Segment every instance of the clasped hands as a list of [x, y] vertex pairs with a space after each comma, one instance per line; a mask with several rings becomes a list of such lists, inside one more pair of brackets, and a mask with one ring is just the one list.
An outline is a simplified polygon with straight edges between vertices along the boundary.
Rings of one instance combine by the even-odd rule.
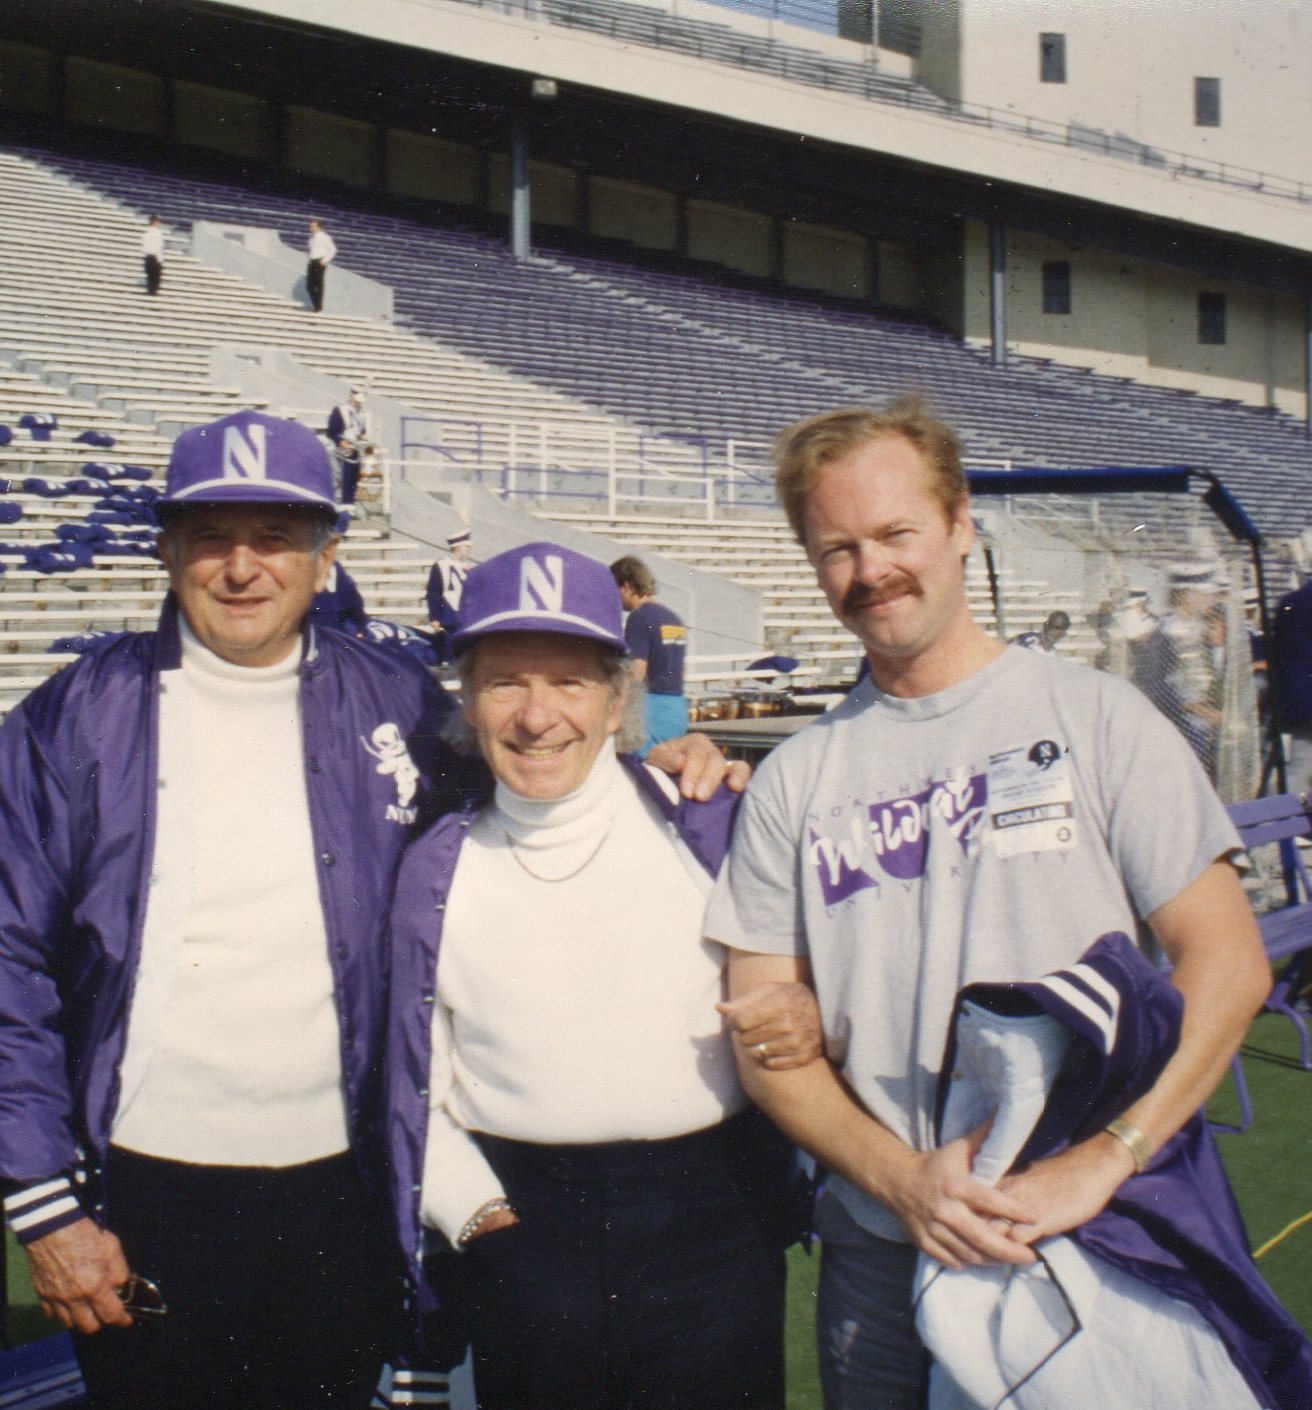
[[906, 1148], [884, 1196], [918, 1248], [949, 1268], [988, 1264], [1026, 1265], [1037, 1261], [1032, 1246], [1044, 1238], [1063, 1234], [1098, 1215], [1134, 1168], [1125, 1148], [1103, 1132], [1033, 1164], [1019, 1174], [1006, 1176], [995, 1188], [973, 1178], [970, 1164], [988, 1132], [987, 1122], [967, 1136], [925, 1153]]

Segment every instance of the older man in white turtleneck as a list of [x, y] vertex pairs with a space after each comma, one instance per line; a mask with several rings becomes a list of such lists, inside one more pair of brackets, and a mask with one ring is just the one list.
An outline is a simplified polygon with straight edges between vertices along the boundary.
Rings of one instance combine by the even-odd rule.
[[467, 1301], [479, 1404], [485, 1410], [753, 1407], [781, 1407], [785, 1217], [794, 1152], [747, 1102], [737, 1081], [727, 1024], [741, 1029], [771, 1063], [806, 1060], [808, 1039], [793, 1019], [722, 1010], [725, 952], [702, 938], [703, 907], [729, 840], [734, 796], [689, 805], [646, 767], [615, 752], [629, 716], [637, 720], [617, 592], [605, 566], [553, 544], [535, 543], [498, 556], [470, 572], [453, 645], [460, 663], [465, 716], [496, 779], [495, 795], [480, 807], [444, 819], [415, 844], [402, 871], [393, 921], [392, 1140], [399, 1229], [422, 1298], [424, 1244], [454, 1248]]

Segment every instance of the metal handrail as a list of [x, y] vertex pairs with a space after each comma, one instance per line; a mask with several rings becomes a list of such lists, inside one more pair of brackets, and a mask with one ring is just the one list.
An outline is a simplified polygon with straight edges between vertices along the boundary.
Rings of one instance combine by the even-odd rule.
[[[559, 428], [548, 423], [411, 416], [404, 419], [402, 452], [387, 467], [401, 481], [434, 464], [420, 453], [436, 454], [443, 469], [491, 487], [502, 499], [596, 500], [614, 517], [621, 502], [647, 512], [662, 513], [673, 507], [694, 509], [709, 523], [727, 509], [777, 507], [767, 439], [729, 438], [723, 441], [705, 434], [657, 435], [635, 430], [622, 438], [617, 428]], [[1012, 469], [1012, 461], [970, 457], [970, 466], [979, 469]], [[456, 427], [468, 438], [469, 446], [451, 445], [446, 436], [447, 427]], [[690, 454], [682, 464], [677, 457], [681, 450]], [[390, 475], [384, 486], [390, 502]]]
[[[402, 415], [401, 420], [401, 454], [402, 462], [410, 458], [413, 451], [428, 450], [454, 464], [481, 461], [483, 453], [483, 421], [467, 418]], [[472, 428], [474, 435], [473, 450], [445, 445], [441, 439], [444, 427]], [[430, 432], [436, 439], [428, 439]]]
[[[502, 500], [528, 499], [540, 502], [583, 500], [603, 505], [608, 518], [618, 516], [620, 505], [661, 515], [672, 509], [690, 510], [706, 522], [715, 522], [724, 510], [745, 506], [757, 509], [771, 508], [775, 503], [772, 485], [767, 500], [743, 495], [742, 475], [735, 478], [731, 471], [710, 469], [701, 474], [669, 473], [650, 469], [622, 470], [612, 465], [606, 470], [551, 468], [509, 464], [498, 467], [486, 467], [473, 472], [476, 482], [491, 487]], [[651, 492], [657, 483], [674, 492], [655, 494]]]
[[[1067, 123], [943, 97], [916, 83], [880, 76], [873, 66], [811, 52], [771, 37], [743, 36], [745, 42], [755, 40], [773, 51], [768, 70], [747, 62], [744, 48], [737, 63], [727, 53], [725, 33], [702, 39], [689, 31], [703, 21], [680, 20], [679, 43], [663, 42], [659, 24], [653, 24], [649, 34], [616, 34], [621, 21], [639, 13], [659, 20], [663, 11], [634, 6], [626, 13], [621, 0], [588, 0], [588, 30], [606, 32], [596, 21], [596, 8], [611, 10], [609, 36], [745, 69], [769, 72], [788, 81], [832, 91], [852, 92], [860, 80], [859, 96], [868, 101], [918, 108], [951, 121], [960, 121], [1100, 154], [1114, 160], [1133, 161], [1166, 174], [1239, 187], [1259, 196], [1312, 203], [1312, 185], [1300, 180], [1196, 154], [1151, 145], [1074, 122]], [[538, 22], [578, 28], [563, 11], [568, 0], [459, 0]]]

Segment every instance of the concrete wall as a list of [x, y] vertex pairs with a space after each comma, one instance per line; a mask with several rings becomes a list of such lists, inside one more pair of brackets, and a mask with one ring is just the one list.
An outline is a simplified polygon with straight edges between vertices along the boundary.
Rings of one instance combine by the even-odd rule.
[[[304, 278], [306, 254], [283, 243], [274, 230], [198, 221], [193, 224], [190, 251], [194, 258], [227, 271], [279, 295], [306, 303]], [[325, 309], [345, 316], [369, 318], [392, 318], [393, 289], [333, 263], [326, 274]]]
[[530, 162], [530, 173], [532, 218], [542, 224], [566, 228], [577, 228], [581, 201], [579, 173], [556, 164]]
[[270, 147], [271, 117], [267, 104], [259, 97], [208, 85], [178, 80], [174, 86], [174, 136], [178, 142], [204, 147], [241, 157], [260, 159], [268, 156]]
[[920, 306], [936, 317], [950, 330], [959, 336], [965, 336], [968, 309], [971, 304], [966, 292], [967, 271], [966, 248], [967, 238], [973, 233], [970, 222], [964, 222], [955, 246], [922, 254], [914, 261], [922, 281]]
[[[252, 401], [266, 401], [271, 414], [289, 417], [322, 432], [333, 407], [345, 401], [351, 384], [307, 367], [285, 349], [245, 344], [219, 344], [210, 350], [210, 375], [214, 385], [236, 388]], [[420, 414], [413, 407], [368, 391], [365, 404], [372, 438], [386, 456], [395, 457], [401, 448], [401, 418]]]
[[[1312, 127], [1312, 90], [1303, 60], [1312, 45], [1312, 4], [1307, 0], [1258, 0], [1254, 3], [1214, 3], [1206, 0], [1012, 0], [952, 0], [962, 12], [955, 57], [948, 27], [927, 23], [921, 72], [927, 82], [959, 66], [959, 94], [964, 100], [1125, 136], [1141, 143], [1298, 178], [1312, 179], [1312, 149], [1303, 137]], [[1067, 79], [1065, 84], [1039, 82], [1039, 36], [1043, 31], [1065, 34]], [[1194, 122], [1194, 77], [1218, 77], [1221, 85], [1221, 126], [1201, 127]], [[943, 53], [929, 54], [931, 40]]]
[[[1202, 283], [1171, 270], [1159, 269], [1149, 283], [1148, 344], [1148, 380], [1241, 399], [1252, 404], [1272, 406], [1302, 416], [1307, 410], [1301, 374], [1303, 358], [1303, 313], [1298, 301], [1242, 286], [1213, 281]], [[1226, 295], [1227, 337], [1224, 346], [1199, 344], [1197, 337], [1197, 293], [1202, 288]]]
[[[1018, 352], [1049, 357], [1158, 385], [1191, 389], [1302, 415], [1307, 412], [1303, 381], [1303, 312], [1298, 300], [1235, 283], [1207, 279], [1156, 263], [1011, 231], [1007, 250], [1008, 346]], [[983, 344], [990, 338], [988, 234], [983, 223], [972, 221], [966, 227], [963, 288], [964, 336]], [[1067, 315], [1042, 313], [1042, 266], [1045, 261], [1067, 261], [1071, 269], [1071, 312]], [[1204, 291], [1223, 293], [1226, 299], [1226, 340], [1223, 346], [1199, 343], [1198, 294]]]
[[471, 146], [401, 129], [389, 129], [385, 135], [386, 189], [395, 194], [473, 206], [482, 204], [484, 196], [481, 153]]
[[324, 177], [349, 185], [368, 187], [374, 179], [375, 145], [374, 129], [369, 124], [297, 105], [289, 105], [286, 110], [286, 126], [284, 159], [289, 167], [307, 174]]
[[0, 43], [0, 110], [34, 114], [50, 114], [53, 110], [52, 74], [54, 65], [53, 55], [47, 50], [20, 42], [7, 40]]
[[347, 384], [305, 366], [284, 349], [258, 345], [232, 343], [215, 345], [210, 351], [210, 378], [215, 385], [235, 388], [248, 398], [267, 402], [270, 414], [291, 417], [317, 429], [324, 427], [332, 406], [344, 400], [349, 389]]
[[[531, 160], [529, 166], [531, 217], [532, 223], [572, 228], [578, 225], [579, 197], [579, 179], [577, 173], [566, 167]], [[508, 154], [494, 153], [488, 157], [489, 187], [487, 207], [495, 213], [508, 215], [510, 208], [510, 164]]]
[[868, 243], [865, 238], [850, 231], [789, 220], [782, 225], [783, 277], [790, 284], [848, 297], [865, 298], [870, 294], [868, 259]]
[[[934, 287], [933, 280], [926, 281], [921, 259], [914, 248], [905, 242], [895, 241], [879, 241], [876, 254], [877, 286], [876, 295], [881, 302], [901, 307], [916, 309], [926, 306], [926, 289]], [[959, 300], [953, 300], [955, 322], [955, 307], [959, 307]], [[953, 279], [954, 288], [959, 281]]]
[[749, 274], [765, 277], [771, 273], [773, 243], [772, 222], [763, 214], [741, 207], [701, 200], [688, 200], [687, 205], [688, 253], [691, 257], [718, 263]]
[[70, 56], [65, 65], [65, 115], [74, 124], [150, 135], [163, 133], [165, 113], [165, 81], [154, 74], [82, 58]]
[[590, 228], [596, 235], [626, 240], [643, 247], [671, 251], [676, 247], [678, 226], [677, 199], [673, 193], [648, 186], [594, 176], [589, 183]]

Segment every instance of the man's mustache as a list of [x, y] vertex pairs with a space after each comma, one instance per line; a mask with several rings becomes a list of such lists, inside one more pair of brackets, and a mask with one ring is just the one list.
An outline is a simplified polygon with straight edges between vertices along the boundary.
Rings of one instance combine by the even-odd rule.
[[854, 583], [845, 594], [842, 604], [842, 613], [854, 613], [868, 606], [878, 605], [904, 594], [917, 594], [918, 590], [914, 581], [904, 573], [877, 586], [861, 583]]

